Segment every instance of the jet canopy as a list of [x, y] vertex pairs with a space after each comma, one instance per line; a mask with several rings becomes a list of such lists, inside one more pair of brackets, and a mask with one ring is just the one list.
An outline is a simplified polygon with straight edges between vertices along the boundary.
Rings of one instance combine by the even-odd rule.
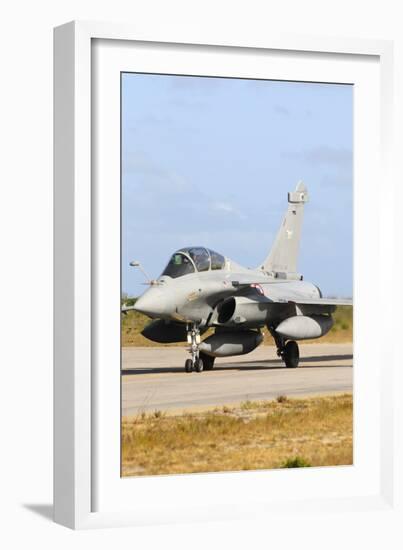
[[179, 250], [172, 255], [169, 262], [161, 276], [168, 276], [172, 278], [177, 278], [192, 273], [213, 270], [219, 270], [225, 268], [225, 257], [212, 250], [201, 247], [187, 247]]

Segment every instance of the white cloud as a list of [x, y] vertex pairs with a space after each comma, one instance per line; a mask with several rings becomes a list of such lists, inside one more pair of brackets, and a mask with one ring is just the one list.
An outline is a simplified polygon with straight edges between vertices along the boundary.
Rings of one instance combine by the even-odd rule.
[[290, 113], [289, 109], [288, 109], [282, 105], [277, 104], [277, 105], [274, 106], [274, 111], [279, 114], [284, 115], [286, 116], [290, 114]]
[[214, 202], [212, 205], [212, 209], [216, 211], [226, 212], [227, 213], [232, 214], [238, 217], [243, 220], [247, 218], [247, 217], [231, 204], [226, 202]]
[[326, 146], [323, 146], [301, 151], [283, 153], [285, 157], [306, 161], [313, 164], [331, 164], [343, 167], [351, 166], [352, 162], [352, 152], [350, 149], [342, 148], [334, 148]]

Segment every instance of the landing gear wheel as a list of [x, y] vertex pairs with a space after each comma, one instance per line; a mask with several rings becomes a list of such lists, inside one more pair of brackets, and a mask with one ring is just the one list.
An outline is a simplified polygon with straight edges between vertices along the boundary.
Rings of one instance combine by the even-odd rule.
[[193, 371], [193, 366], [192, 361], [191, 359], [187, 359], [185, 362], [185, 372], [189, 373]]
[[203, 370], [203, 360], [201, 358], [197, 358], [195, 362], [194, 368], [196, 372], [201, 373]]
[[187, 341], [190, 345], [188, 349], [191, 355], [191, 359], [186, 360], [185, 365], [185, 371], [190, 372], [194, 370], [199, 373], [203, 371], [203, 360], [199, 356], [200, 334], [200, 327], [195, 323], [190, 324], [192, 325], [187, 325]]
[[215, 357], [210, 356], [204, 353], [200, 353], [200, 359], [202, 359], [203, 363], [203, 368], [205, 371], [212, 370], [214, 366], [214, 363]]
[[282, 353], [282, 357], [285, 363], [287, 368], [297, 368], [299, 361], [299, 351], [298, 344], [294, 341], [289, 341], [284, 347]]

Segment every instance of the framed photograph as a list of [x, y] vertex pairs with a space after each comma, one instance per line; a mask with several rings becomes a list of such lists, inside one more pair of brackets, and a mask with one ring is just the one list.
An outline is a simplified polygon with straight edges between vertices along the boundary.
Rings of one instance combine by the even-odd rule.
[[272, 514], [298, 515], [302, 505], [309, 514], [346, 510], [393, 510], [393, 354], [388, 323], [374, 323], [392, 308], [385, 291], [393, 282], [394, 239], [389, 209], [396, 197], [392, 175], [392, 43], [380, 41], [278, 35], [212, 36], [191, 37], [180, 33], [155, 36], [124, 25], [73, 22], [55, 29], [55, 446], [55, 521], [74, 528], [267, 517]]

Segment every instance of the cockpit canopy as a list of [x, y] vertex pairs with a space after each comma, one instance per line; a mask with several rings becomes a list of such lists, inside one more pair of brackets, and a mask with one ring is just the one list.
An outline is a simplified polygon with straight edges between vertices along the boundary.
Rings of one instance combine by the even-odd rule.
[[173, 254], [169, 262], [161, 276], [168, 276], [172, 278], [177, 278], [191, 273], [212, 270], [219, 270], [225, 268], [225, 257], [212, 250], [201, 247], [187, 247], [179, 250]]

